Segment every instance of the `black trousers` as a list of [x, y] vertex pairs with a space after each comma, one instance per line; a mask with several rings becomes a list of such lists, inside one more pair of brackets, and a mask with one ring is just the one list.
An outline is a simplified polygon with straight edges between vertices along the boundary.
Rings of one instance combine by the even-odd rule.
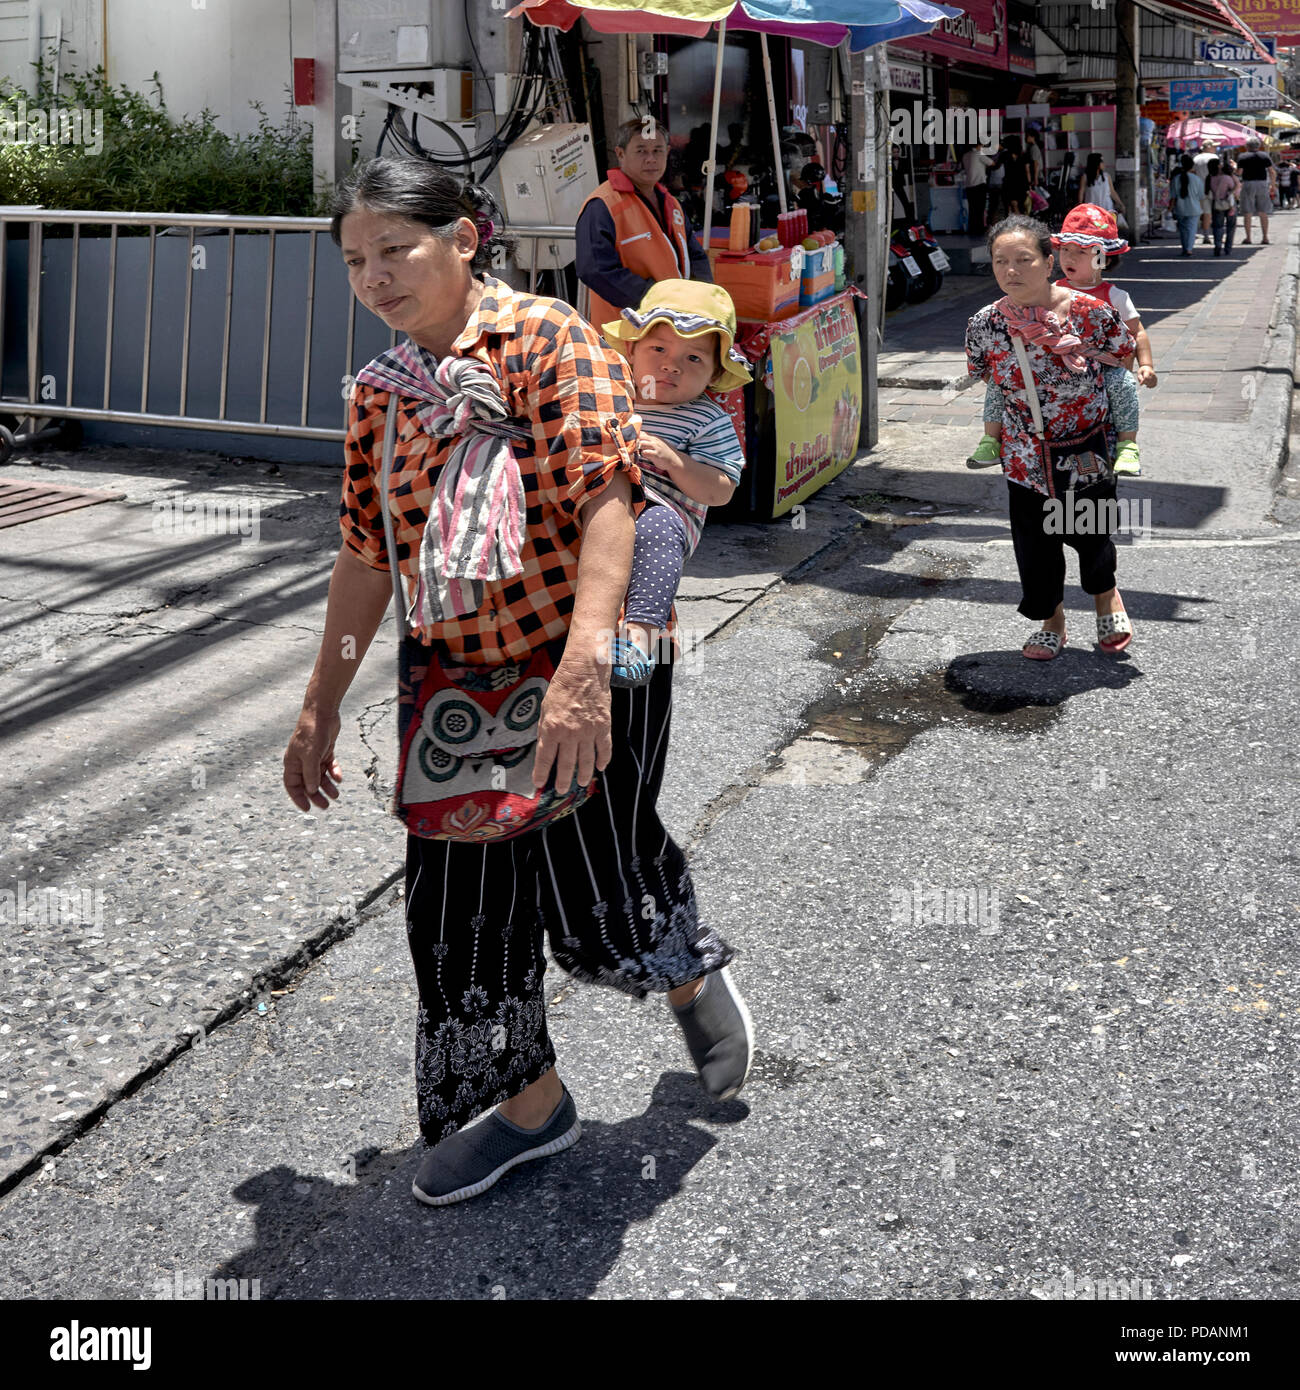
[[985, 231], [985, 218], [987, 191], [986, 184], [966, 188], [966, 196], [968, 208], [968, 234], [972, 236], [983, 235]]
[[545, 1016], [543, 934], [549, 939], [553, 961], [570, 975], [641, 998], [673, 989], [726, 966], [735, 953], [715, 932], [699, 923], [693, 884], [683, 855], [654, 809], [666, 760], [672, 699], [672, 666], [660, 661], [648, 686], [611, 690], [612, 759], [599, 778], [599, 792], [572, 814], [504, 844], [433, 841], [407, 835], [406, 924], [419, 994], [415, 1067], [420, 1129], [430, 1145], [448, 1137], [484, 1110], [521, 1092], [556, 1064]]
[[1116, 500], [1115, 478], [1080, 489], [1071, 489], [1071, 474], [1057, 470], [1052, 476], [1061, 511], [1052, 508], [1050, 498], [1025, 485], [1008, 481], [1010, 521], [1013, 543], [1022, 589], [1022, 598], [1017, 610], [1030, 620], [1041, 621], [1051, 617], [1063, 601], [1066, 570], [1065, 547], [1070, 546], [1078, 556], [1081, 586], [1088, 595], [1102, 594], [1115, 586], [1117, 554], [1108, 530], [1094, 535], [1053, 526], [1054, 516], [1066, 511], [1073, 523], [1073, 510], [1067, 503], [1087, 502], [1094, 518], [1104, 519], [1104, 511], [1091, 508], [1093, 503]]

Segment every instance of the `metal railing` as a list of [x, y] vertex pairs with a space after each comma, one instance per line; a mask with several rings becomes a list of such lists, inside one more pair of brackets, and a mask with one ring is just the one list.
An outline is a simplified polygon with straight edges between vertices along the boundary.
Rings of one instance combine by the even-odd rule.
[[[0, 365], [3, 361], [10, 223], [28, 225], [26, 399], [0, 396], [0, 412], [33, 421], [62, 420], [101, 421], [341, 442], [345, 430], [307, 425], [313, 364], [318, 244], [322, 232], [328, 238], [328, 218], [117, 213], [0, 207]], [[288, 233], [309, 233], [306, 282], [303, 291], [305, 322], [302, 343], [302, 370], [296, 423], [268, 419], [268, 394], [272, 365], [272, 309], [276, 285], [276, 237]], [[262, 317], [259, 409], [255, 420], [228, 415], [237, 233], [269, 233]], [[197, 329], [193, 321], [196, 232], [226, 233], [226, 278], [221, 329], [219, 403], [215, 416], [189, 414], [191, 345]], [[158, 237], [183, 228], [188, 236], [180, 337], [179, 412], [165, 413], [149, 410]], [[138, 410], [111, 406], [120, 229], [149, 230]], [[78, 301], [83, 227], [110, 227], [102, 391], [99, 406], [73, 406], [79, 334]], [[59, 401], [42, 398], [42, 347], [45, 324], [42, 308], [42, 268], [46, 225], [72, 226], [68, 296], [66, 372]], [[339, 362], [341, 383], [354, 373], [357, 299], [348, 291], [347, 328]], [[553, 226], [510, 227], [508, 233], [526, 240], [573, 243], [573, 229]], [[397, 341], [397, 330], [389, 330], [389, 346]]]

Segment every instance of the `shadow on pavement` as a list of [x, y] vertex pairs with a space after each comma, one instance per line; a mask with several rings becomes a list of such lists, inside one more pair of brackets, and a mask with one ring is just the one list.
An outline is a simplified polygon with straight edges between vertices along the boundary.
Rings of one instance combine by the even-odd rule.
[[[480, 1196], [441, 1209], [418, 1203], [409, 1190], [425, 1146], [385, 1154], [373, 1149], [357, 1155], [357, 1183], [315, 1179], [281, 1164], [236, 1186], [233, 1196], [255, 1206], [256, 1244], [209, 1275], [212, 1279], [259, 1279], [262, 1296], [275, 1299], [585, 1299], [594, 1296], [622, 1253], [630, 1229], [680, 1193], [692, 1171], [719, 1141], [690, 1120], [735, 1123], [748, 1117], [748, 1107], [737, 1101], [713, 1105], [700, 1095], [697, 1078], [674, 1071], [661, 1075], [645, 1113], [614, 1124], [588, 1122], [576, 1146], [548, 1159], [518, 1165]], [[731, 1246], [723, 1240], [691, 1252], [690, 1263], [721, 1265]]]
[[1120, 690], [1145, 674], [1129, 660], [1127, 652], [1115, 656], [1069, 644], [1051, 661], [1031, 661], [1016, 650], [992, 650], [965, 654], [951, 663], [944, 677], [948, 689], [961, 695], [964, 708], [989, 713], [1007, 713], [1032, 706], [1056, 706], [1077, 695], [1100, 689]]

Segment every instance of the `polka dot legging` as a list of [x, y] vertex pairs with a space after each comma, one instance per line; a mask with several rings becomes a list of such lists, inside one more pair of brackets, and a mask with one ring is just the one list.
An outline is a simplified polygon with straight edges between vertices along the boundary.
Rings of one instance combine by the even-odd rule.
[[686, 525], [670, 506], [650, 503], [636, 520], [636, 535], [631, 574], [626, 604], [626, 620], [662, 629], [666, 628], [690, 546]]

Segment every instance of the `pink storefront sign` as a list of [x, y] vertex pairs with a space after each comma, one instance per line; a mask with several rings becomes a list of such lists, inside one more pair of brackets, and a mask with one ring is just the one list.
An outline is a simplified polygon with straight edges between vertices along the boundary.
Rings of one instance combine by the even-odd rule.
[[1005, 71], [1008, 67], [1007, 25], [1005, 0], [964, 0], [962, 6], [964, 13], [956, 18], [944, 20], [933, 29], [929, 37], [893, 41], [888, 44], [889, 51], [911, 50], [944, 55], [956, 61]]

